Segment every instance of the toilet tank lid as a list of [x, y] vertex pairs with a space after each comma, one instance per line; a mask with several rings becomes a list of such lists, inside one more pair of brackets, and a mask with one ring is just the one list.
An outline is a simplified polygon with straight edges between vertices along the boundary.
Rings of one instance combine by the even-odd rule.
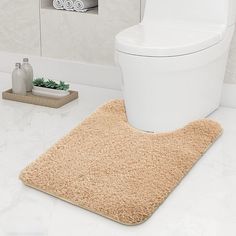
[[216, 25], [200, 23], [188, 22], [164, 22], [157, 24], [153, 24], [149, 22], [148, 24], [139, 24], [125, 30], [119, 33], [116, 37], [116, 50], [126, 53], [135, 55], [146, 56], [176, 56], [189, 54], [197, 52], [208, 48], [218, 43], [223, 39], [226, 28], [224, 25]]

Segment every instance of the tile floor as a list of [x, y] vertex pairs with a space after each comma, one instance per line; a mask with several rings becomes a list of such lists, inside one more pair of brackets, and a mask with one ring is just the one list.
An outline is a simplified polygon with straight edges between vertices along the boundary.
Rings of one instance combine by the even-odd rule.
[[[100, 105], [110, 99], [123, 97], [119, 91], [79, 85], [71, 85], [80, 91], [80, 99], [58, 110], [36, 106], [0, 100], [0, 236], [96, 236], [174, 236], [236, 236], [236, 119], [236, 110], [222, 107], [210, 116], [221, 123], [224, 129], [224, 133], [211, 149], [205, 155], [153, 216], [145, 223], [139, 226], [127, 227], [111, 221], [104, 218], [22, 185], [18, 178], [20, 170], [37, 157], [92, 112]], [[10, 78], [8, 74], [0, 74], [0, 91], [10, 87]]]

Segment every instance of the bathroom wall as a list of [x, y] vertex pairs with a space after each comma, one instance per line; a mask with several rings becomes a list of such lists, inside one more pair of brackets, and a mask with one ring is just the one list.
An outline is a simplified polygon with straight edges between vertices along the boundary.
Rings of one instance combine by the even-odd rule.
[[143, 15], [144, 13], [146, 0], [141, 0], [141, 18], [143, 18]]
[[84, 14], [80, 14], [75, 12], [57, 11], [49, 7], [43, 8], [41, 10], [41, 21], [42, 43], [42, 55], [47, 57], [60, 58], [97, 64], [104, 64], [106, 65], [113, 64], [114, 60], [114, 39], [116, 34], [123, 29], [138, 23], [140, 20], [140, 0], [99, 0], [99, 5], [98, 12], [94, 11]]
[[40, 55], [40, 33], [39, 10], [39, 0], [5, 0], [1, 0], [0, 3], [0, 51], [5, 51], [17, 53], [23, 53], [27, 54]]
[[140, 20], [140, 0], [99, 0], [99, 6], [98, 10], [94, 10], [84, 14], [73, 12], [61, 11], [55, 10], [52, 6], [52, 0], [0, 0], [0, 51], [38, 55], [60, 59], [65, 59], [82, 62], [95, 64], [110, 65], [114, 65], [114, 39], [116, 34], [123, 29], [138, 23]]
[[[43, 56], [51, 58], [66, 59], [83, 63], [103, 65], [113, 65], [114, 61], [114, 36], [121, 30], [139, 22], [143, 12], [145, 0], [99, 0], [99, 10], [84, 14], [62, 11], [58, 11], [52, 8], [52, 0], [0, 0], [0, 52], [9, 52], [30, 55]], [[236, 32], [232, 42], [225, 82], [236, 84]]]

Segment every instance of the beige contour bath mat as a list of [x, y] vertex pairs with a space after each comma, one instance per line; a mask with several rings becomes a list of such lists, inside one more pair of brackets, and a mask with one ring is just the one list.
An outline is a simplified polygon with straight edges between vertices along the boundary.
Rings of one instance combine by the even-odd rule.
[[152, 134], [139, 131], [131, 127], [127, 122], [123, 101], [116, 100], [108, 103], [99, 109], [71, 132], [57, 143], [38, 159], [23, 170], [20, 177], [24, 184], [101, 215], [121, 223], [129, 225], [135, 225], [143, 222], [148, 219], [180, 182], [197, 161], [220, 135], [222, 130], [218, 123], [208, 120], [203, 120], [194, 122], [181, 129], [171, 133]]

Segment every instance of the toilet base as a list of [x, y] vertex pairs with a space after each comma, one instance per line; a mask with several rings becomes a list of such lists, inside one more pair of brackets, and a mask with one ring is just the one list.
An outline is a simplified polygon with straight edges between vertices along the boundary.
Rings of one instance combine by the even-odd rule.
[[226, 39], [218, 44], [205, 50], [192, 54], [174, 57], [147, 57], [128, 54], [116, 51], [117, 60], [121, 68], [123, 79], [123, 90], [128, 121], [134, 127], [145, 131], [156, 132], [160, 132], [171, 131], [182, 127], [191, 121], [204, 118], [218, 108], [220, 102], [221, 94], [230, 42], [233, 34], [233, 29], [228, 32]]

